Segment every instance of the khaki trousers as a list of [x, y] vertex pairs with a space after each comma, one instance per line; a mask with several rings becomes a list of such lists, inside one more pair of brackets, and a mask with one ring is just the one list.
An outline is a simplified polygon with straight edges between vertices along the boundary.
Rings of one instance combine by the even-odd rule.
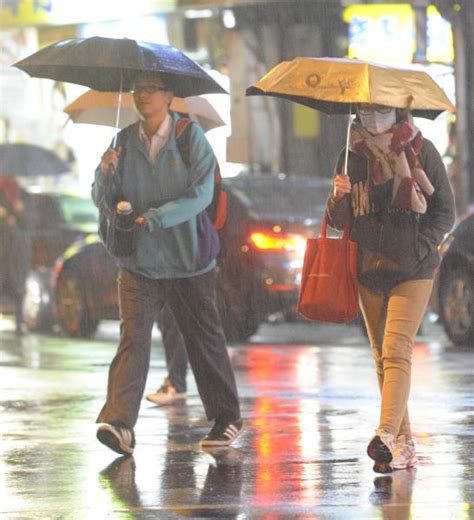
[[359, 283], [359, 299], [366, 326], [374, 360], [376, 365], [376, 370], [381, 396], [381, 406], [379, 428], [395, 436], [402, 435], [411, 436], [411, 431], [407, 406], [410, 389], [412, 353], [415, 337], [425, 312], [433, 286], [433, 280], [413, 280], [399, 284], [389, 291], [384, 293], [376, 293]]

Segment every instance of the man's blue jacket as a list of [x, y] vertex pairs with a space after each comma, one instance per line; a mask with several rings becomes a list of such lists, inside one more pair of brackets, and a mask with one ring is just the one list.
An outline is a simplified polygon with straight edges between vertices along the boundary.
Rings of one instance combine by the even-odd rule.
[[[202, 130], [197, 124], [191, 125], [189, 143], [189, 169], [181, 156], [175, 134], [175, 129], [179, 116], [172, 113], [173, 121], [168, 142], [160, 151], [154, 163], [150, 164], [146, 147], [139, 137], [139, 123], [134, 124], [119, 132], [117, 143], [123, 142], [124, 132], [127, 136], [121, 154], [122, 199], [130, 201], [137, 216], [142, 214], [148, 223], [149, 231], [137, 225], [137, 245], [133, 256], [117, 259], [119, 266], [152, 279], [193, 277], [214, 269], [219, 249], [219, 238], [206, 210], [213, 198], [214, 186], [214, 173], [216, 161], [213, 151]], [[95, 180], [92, 186], [92, 197], [98, 209], [105, 208], [107, 193], [112, 189], [110, 180], [102, 174], [99, 167], [95, 170]]]

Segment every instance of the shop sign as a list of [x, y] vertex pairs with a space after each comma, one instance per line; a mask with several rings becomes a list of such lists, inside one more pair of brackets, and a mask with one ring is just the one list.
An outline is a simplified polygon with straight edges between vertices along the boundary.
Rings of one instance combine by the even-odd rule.
[[132, 3], [128, 0], [82, 0], [78, 1], [70, 0], [2, 0], [0, 4], [0, 27], [10, 27], [52, 25], [67, 25], [124, 18], [130, 18], [132, 11], [134, 17], [139, 17], [157, 13], [169, 12], [175, 10], [176, 0], [136, 0]]
[[[350, 57], [390, 63], [411, 63], [416, 50], [416, 25], [415, 12], [410, 4], [365, 4], [363, 5], [352, 5], [346, 8], [343, 13], [343, 19], [349, 26], [349, 43], [348, 56]], [[451, 27], [448, 21], [441, 17], [438, 10], [433, 6], [429, 6], [427, 10], [426, 39], [426, 59], [430, 62], [452, 63], [454, 54], [453, 41]]]

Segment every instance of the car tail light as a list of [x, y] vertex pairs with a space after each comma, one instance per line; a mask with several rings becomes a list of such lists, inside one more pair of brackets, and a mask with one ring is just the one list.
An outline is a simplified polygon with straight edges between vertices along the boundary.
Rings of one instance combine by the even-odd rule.
[[302, 256], [304, 254], [306, 243], [306, 237], [296, 234], [272, 233], [261, 231], [250, 232], [249, 239], [250, 244], [257, 250], [266, 251], [297, 252]]

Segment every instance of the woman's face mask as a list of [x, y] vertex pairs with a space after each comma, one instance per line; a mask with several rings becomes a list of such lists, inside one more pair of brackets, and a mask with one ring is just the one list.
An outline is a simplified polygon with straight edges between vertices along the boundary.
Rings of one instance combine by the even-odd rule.
[[371, 133], [375, 135], [383, 133], [389, 130], [396, 122], [396, 111], [393, 107], [389, 109], [385, 107], [383, 112], [376, 109], [375, 110], [361, 109], [359, 111], [359, 116], [363, 127], [367, 129]]

